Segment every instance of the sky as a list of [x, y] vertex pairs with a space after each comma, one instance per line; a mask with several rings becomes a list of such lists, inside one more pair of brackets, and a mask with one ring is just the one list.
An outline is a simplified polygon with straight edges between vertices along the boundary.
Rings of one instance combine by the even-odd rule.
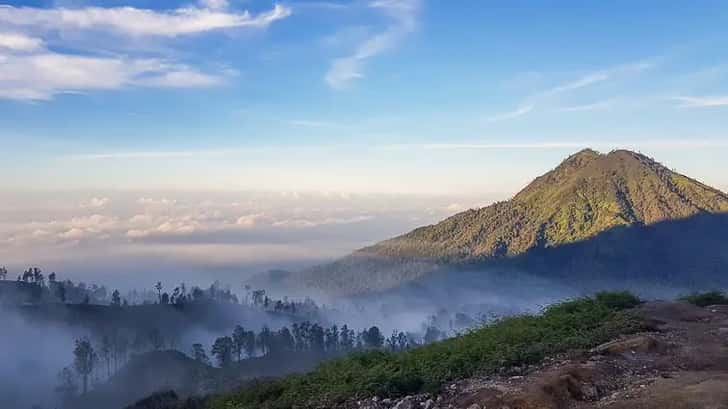
[[[140, 274], [159, 264], [177, 270], [186, 262], [203, 269], [246, 265], [252, 269], [337, 257], [362, 245], [466, 208], [510, 197], [534, 177], [556, 166], [566, 156], [587, 146], [604, 152], [617, 148], [638, 149], [673, 169], [728, 191], [728, 5], [723, 1], [634, 1], [588, 2], [576, 1], [386, 0], [340, 1], [196, 0], [184, 1], [112, 0], [0, 1], [0, 197], [0, 261], [18, 268], [32, 260], [54, 268], [78, 271], [111, 263], [125, 272], [133, 258]], [[250, 257], [242, 261], [239, 246], [248, 246]], [[279, 237], [298, 237], [297, 247]]]
[[604, 151], [619, 147], [638, 149], [679, 170], [725, 189], [728, 185], [726, 121], [728, 110], [728, 7], [722, 1], [695, 4], [667, 1], [568, 2], [380, 0], [356, 1], [191, 0], [186, 2], [134, 0], [97, 1], [73, 0], [43, 1], [9, 1], [0, 6], [0, 137], [5, 155], [0, 164], [0, 187], [8, 189], [168, 189], [341, 191], [363, 193], [511, 193], [570, 153], [587, 146]]

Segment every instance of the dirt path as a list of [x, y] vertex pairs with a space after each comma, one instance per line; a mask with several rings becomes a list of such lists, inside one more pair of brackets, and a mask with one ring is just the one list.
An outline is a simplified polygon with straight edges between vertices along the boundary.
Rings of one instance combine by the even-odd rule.
[[394, 408], [399, 409], [583, 409], [602, 408], [625, 409], [728, 409], [728, 306], [700, 308], [688, 304], [671, 302], [651, 302], [640, 307], [638, 311], [649, 323], [652, 331], [623, 338], [600, 346], [591, 351], [548, 360], [539, 367], [517, 368], [508, 376], [469, 379], [452, 384], [439, 396], [418, 395], [394, 401], [367, 400], [358, 403], [358, 407], [364, 409]]

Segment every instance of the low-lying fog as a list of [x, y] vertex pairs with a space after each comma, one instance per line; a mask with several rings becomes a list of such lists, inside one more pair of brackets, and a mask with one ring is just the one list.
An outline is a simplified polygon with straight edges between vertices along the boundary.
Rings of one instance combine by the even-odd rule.
[[206, 285], [216, 280], [236, 285], [251, 274], [270, 269], [300, 269], [340, 257], [360, 247], [404, 232], [417, 226], [434, 222], [466, 208], [486, 205], [497, 197], [488, 198], [405, 195], [370, 195], [337, 193], [253, 192], [224, 193], [220, 192], [60, 192], [50, 193], [4, 192], [0, 207], [0, 264], [14, 271], [33, 265], [58, 272], [68, 279], [102, 283], [108, 287], [126, 289], [150, 286], [157, 281]]
[[[356, 196], [327, 194], [259, 193], [212, 195], [205, 199], [191, 194], [151, 197], [141, 194], [123, 193], [89, 196], [67, 193], [52, 196], [20, 192], [0, 205], [0, 265], [7, 264], [11, 280], [28, 265], [38, 265], [48, 272], [56, 270], [61, 280], [86, 281], [126, 292], [133, 289], [154, 293], [153, 284], [160, 280], [168, 291], [181, 282], [206, 288], [215, 280], [226, 284], [241, 300], [248, 295], [242, 285], [254, 273], [274, 268], [296, 270], [342, 256], [359, 247], [440, 219], [467, 207], [485, 204], [474, 201], [400, 196]], [[428, 325], [434, 325], [450, 335], [498, 316], [537, 311], [546, 304], [588, 292], [542, 278], [489, 271], [437, 273], [417, 283], [374, 296], [362, 296], [347, 300], [315, 299], [322, 312], [317, 318], [323, 326], [337, 324], [360, 330], [376, 324], [386, 337], [395, 330], [421, 334]], [[1, 310], [3, 326], [0, 336], [0, 400], [4, 409], [59, 408], [58, 404], [59, 370], [72, 366], [74, 342], [84, 336], [99, 336], [87, 325], [60, 320], [40, 321], [19, 315], [14, 307]], [[265, 313], [235, 307], [231, 317], [189, 322], [183, 317], [169, 316], [167, 332], [175, 332], [173, 347], [189, 355], [192, 343], [200, 343], [208, 350], [217, 337], [229, 335], [236, 323], [258, 332], [264, 325], [274, 330], [291, 325], [295, 318], [273, 318]], [[631, 288], [648, 297], [671, 297], [683, 291], [673, 288], [656, 288], [653, 283], [595, 283], [595, 288]], [[269, 293], [273, 297], [283, 298], [286, 294]]]

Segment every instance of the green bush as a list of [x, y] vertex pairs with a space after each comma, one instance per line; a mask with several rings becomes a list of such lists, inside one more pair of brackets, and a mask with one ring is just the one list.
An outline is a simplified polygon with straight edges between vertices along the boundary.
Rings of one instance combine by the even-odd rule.
[[617, 291], [613, 292], [600, 292], [596, 294], [596, 300], [600, 303], [611, 308], [618, 310], [633, 308], [641, 304], [642, 302], [638, 297], [626, 291]]
[[638, 318], [622, 310], [638, 303], [639, 299], [626, 293], [602, 293], [594, 298], [580, 298], [548, 307], [538, 317], [528, 315], [504, 318], [492, 324], [464, 335], [399, 353], [376, 350], [359, 352], [343, 358], [323, 363], [310, 373], [254, 383], [231, 394], [212, 398], [211, 409], [280, 409], [317, 407], [351, 398], [363, 398], [369, 396], [398, 396], [426, 391], [435, 392], [446, 383], [478, 374], [493, 374], [504, 368], [534, 364], [548, 356], [575, 349], [587, 349], [622, 334], [635, 332], [643, 328]]
[[712, 292], [699, 293], [695, 293], [685, 296], [681, 297], [680, 300], [693, 304], [697, 306], [703, 307], [711, 305], [728, 305], [728, 296], [724, 293], [717, 291], [710, 291]]

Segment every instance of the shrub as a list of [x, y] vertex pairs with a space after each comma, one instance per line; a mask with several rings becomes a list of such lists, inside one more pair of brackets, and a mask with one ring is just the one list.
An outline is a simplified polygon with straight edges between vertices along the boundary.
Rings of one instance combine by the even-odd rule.
[[725, 293], [717, 291], [710, 291], [712, 292], [699, 293], [695, 293], [685, 296], [681, 297], [680, 300], [693, 304], [700, 307], [705, 307], [711, 305], [728, 305], [728, 298]]
[[426, 391], [434, 392], [449, 382], [479, 374], [497, 373], [500, 369], [537, 363], [547, 356], [575, 349], [587, 349], [622, 334], [637, 332], [642, 328], [641, 322], [633, 315], [621, 310], [640, 303], [637, 298], [626, 293], [601, 293], [596, 298], [580, 298], [548, 307], [538, 316], [526, 315], [506, 318], [467, 334], [404, 352], [395, 353], [378, 350], [359, 352], [343, 358], [323, 363], [310, 373], [254, 383], [231, 394], [214, 398], [210, 406], [214, 409], [284, 409], [328, 406], [332, 403], [370, 396], [398, 396]]
[[596, 301], [612, 309], [619, 310], [633, 308], [641, 304], [642, 302], [638, 297], [626, 291], [618, 291], [614, 292], [600, 292], [596, 294]]

